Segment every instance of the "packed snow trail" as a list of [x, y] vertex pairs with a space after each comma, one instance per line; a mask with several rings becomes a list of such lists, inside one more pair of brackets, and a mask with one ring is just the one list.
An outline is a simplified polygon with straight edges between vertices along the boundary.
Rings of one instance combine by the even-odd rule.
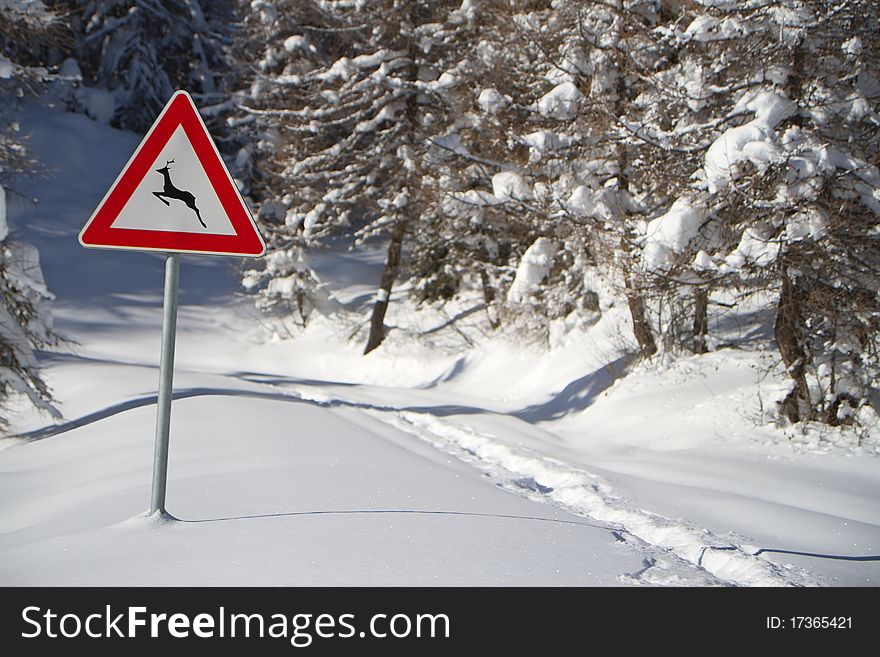
[[547, 500], [573, 513], [604, 522], [613, 523], [644, 542], [667, 550], [682, 559], [704, 569], [721, 580], [737, 585], [759, 586], [816, 585], [816, 580], [792, 567], [782, 567], [745, 550], [742, 546], [734, 546], [705, 530], [691, 527], [633, 507], [606, 483], [590, 473], [521, 448], [516, 450], [487, 436], [453, 426], [429, 415], [398, 411], [390, 417], [392, 425], [408, 431], [438, 448], [488, 472], [497, 479], [531, 491], [530, 499]]

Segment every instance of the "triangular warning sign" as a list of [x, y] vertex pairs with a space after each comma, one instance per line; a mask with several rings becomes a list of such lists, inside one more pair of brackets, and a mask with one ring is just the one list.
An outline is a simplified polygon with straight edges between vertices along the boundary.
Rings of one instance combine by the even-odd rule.
[[179, 90], [171, 98], [81, 232], [79, 238], [82, 245], [87, 247], [259, 257], [265, 252], [265, 245], [253, 219], [218, 152], [189, 94]]

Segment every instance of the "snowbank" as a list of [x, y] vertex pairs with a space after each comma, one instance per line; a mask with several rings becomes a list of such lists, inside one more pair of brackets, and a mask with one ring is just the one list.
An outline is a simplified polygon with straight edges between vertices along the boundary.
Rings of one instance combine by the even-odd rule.
[[81, 87], [75, 91], [75, 98], [88, 116], [99, 123], [106, 125], [112, 120], [116, 110], [116, 103], [114, 95], [102, 89], [87, 87]]

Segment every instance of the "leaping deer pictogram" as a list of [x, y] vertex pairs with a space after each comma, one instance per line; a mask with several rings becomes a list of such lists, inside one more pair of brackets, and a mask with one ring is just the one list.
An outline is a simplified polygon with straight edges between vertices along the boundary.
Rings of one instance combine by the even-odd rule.
[[168, 199], [175, 199], [181, 201], [195, 212], [201, 225], [205, 228], [208, 228], [201, 217], [195, 202], [195, 198], [193, 194], [187, 191], [180, 190], [174, 186], [171, 180], [169, 170], [170, 164], [174, 163], [173, 159], [166, 162], [165, 166], [155, 170], [164, 176], [164, 188], [162, 192], [153, 192], [153, 195], [168, 206], [170, 206]]

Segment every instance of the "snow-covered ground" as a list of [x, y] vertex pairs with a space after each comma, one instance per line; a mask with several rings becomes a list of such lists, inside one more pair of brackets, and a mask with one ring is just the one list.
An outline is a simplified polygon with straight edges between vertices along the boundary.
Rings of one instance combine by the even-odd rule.
[[[237, 294], [236, 262], [222, 258], [186, 258], [182, 273], [168, 496], [170, 519], [144, 518], [149, 495], [161, 313], [163, 258], [154, 255], [83, 250], [75, 235], [137, 143], [137, 136], [98, 125], [85, 117], [32, 106], [22, 122], [33, 148], [52, 169], [46, 177], [17, 182], [18, 189], [39, 199], [35, 206], [10, 196], [11, 226], [39, 248], [48, 286], [56, 295], [56, 327], [70, 342], [41, 357], [65, 418], [58, 426], [24, 407], [12, 420], [19, 437], [0, 439], [0, 584], [144, 584], [875, 585], [880, 581], [880, 462], [876, 443], [844, 432], [787, 432], [768, 423], [763, 411], [778, 393], [771, 349], [763, 350], [759, 318], [738, 318], [756, 337], [754, 350], [725, 349], [667, 364], [630, 365], [619, 336], [620, 313], [611, 307], [597, 325], [556, 337], [552, 351], [502, 338], [480, 338], [477, 313], [462, 305], [458, 323], [437, 309], [415, 315], [407, 303], [392, 303], [388, 321], [396, 326], [381, 349], [362, 357], [362, 343], [347, 341], [356, 326], [351, 318], [319, 319], [292, 341]], [[320, 274], [350, 309], [365, 303], [376, 287], [381, 250], [347, 251], [325, 251], [315, 260]]]

